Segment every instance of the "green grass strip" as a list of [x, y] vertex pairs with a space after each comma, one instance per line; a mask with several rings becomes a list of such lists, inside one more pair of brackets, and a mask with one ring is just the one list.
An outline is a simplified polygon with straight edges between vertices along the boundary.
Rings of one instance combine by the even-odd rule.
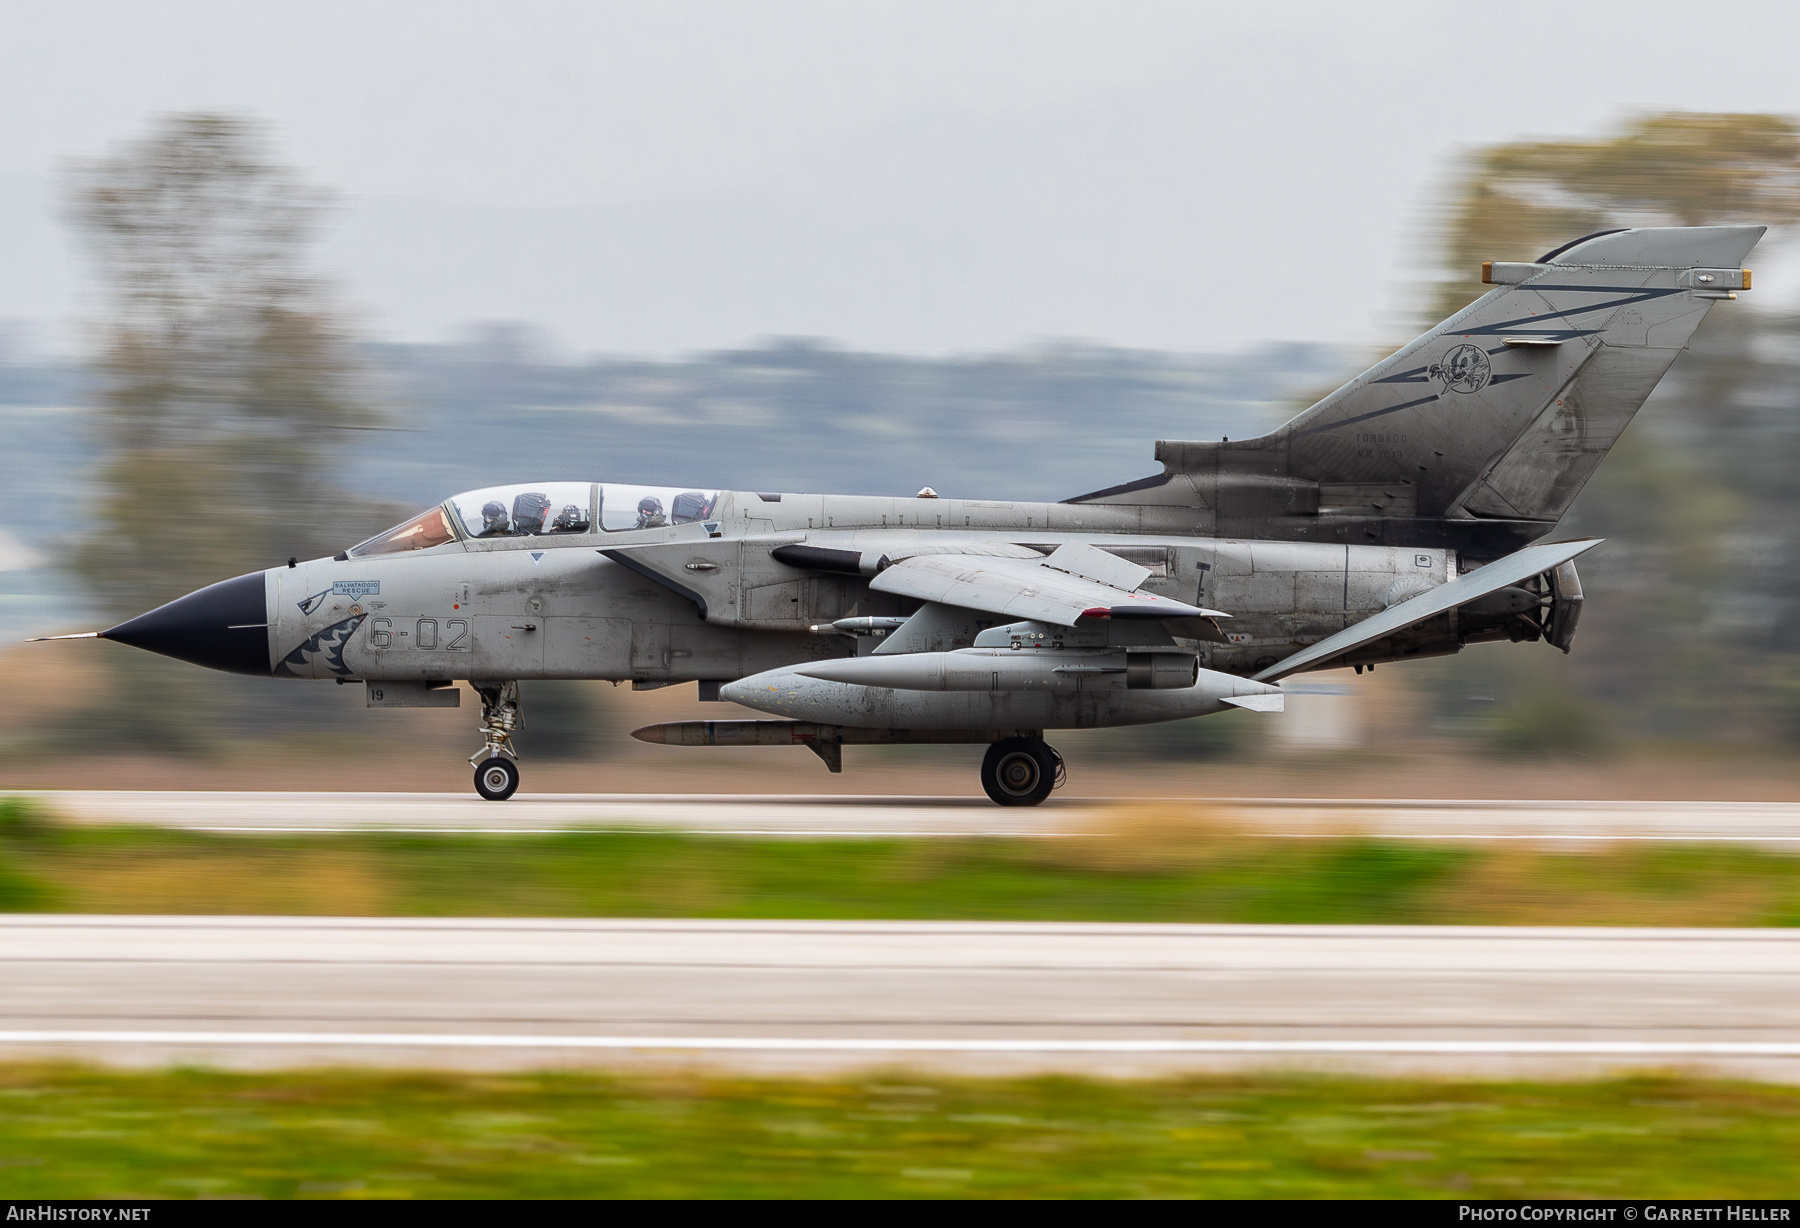
[[1410, 1081], [1309, 1076], [1219, 1077], [1122, 1084], [1076, 1079], [952, 1080], [896, 1071], [849, 1080], [613, 1077], [579, 1073], [480, 1074], [311, 1071], [241, 1075], [191, 1069], [139, 1074], [72, 1066], [0, 1066], [0, 1198], [349, 1197], [365, 1198], [774, 1197], [1789, 1197], [1800, 1136], [1800, 1089], [1658, 1078], [1556, 1084]]
[[619, 832], [493, 836], [375, 834], [219, 835], [150, 828], [99, 829], [48, 824], [15, 803], [0, 802], [0, 911], [199, 914], [1005, 920], [1164, 922], [1776, 926], [1800, 925], [1800, 858], [1741, 846], [1614, 844], [1577, 852], [1554, 852], [1517, 844], [1452, 845], [1355, 837], [1289, 840], [1196, 828], [1125, 827], [1093, 837], [1058, 839], [761, 839]]

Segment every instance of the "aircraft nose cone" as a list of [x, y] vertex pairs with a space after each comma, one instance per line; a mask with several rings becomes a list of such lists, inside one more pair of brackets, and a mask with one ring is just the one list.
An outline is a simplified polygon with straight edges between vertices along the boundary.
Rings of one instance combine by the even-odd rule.
[[201, 666], [233, 673], [268, 676], [272, 671], [267, 632], [268, 616], [263, 573], [254, 573], [210, 585], [100, 633], [101, 637]]

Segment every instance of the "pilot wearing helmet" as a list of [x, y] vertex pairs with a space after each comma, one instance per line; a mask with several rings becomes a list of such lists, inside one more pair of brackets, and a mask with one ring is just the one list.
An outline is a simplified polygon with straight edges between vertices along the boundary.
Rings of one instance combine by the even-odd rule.
[[646, 496], [639, 501], [636, 528], [641, 529], [657, 527], [666, 527], [667, 522], [661, 501], [653, 496]]
[[482, 507], [483, 525], [479, 537], [489, 537], [507, 535], [511, 526], [506, 507], [501, 501], [489, 501]]

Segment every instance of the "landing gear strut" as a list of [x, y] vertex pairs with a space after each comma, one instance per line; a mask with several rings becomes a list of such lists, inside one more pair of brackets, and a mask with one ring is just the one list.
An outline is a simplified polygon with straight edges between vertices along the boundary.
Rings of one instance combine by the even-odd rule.
[[511, 742], [511, 734], [522, 726], [517, 682], [493, 684], [474, 684], [482, 705], [481, 729], [484, 739], [484, 747], [469, 758], [469, 763], [475, 767], [475, 789], [484, 800], [505, 801], [518, 789], [521, 777]]
[[1039, 738], [1014, 737], [991, 744], [985, 756], [981, 770], [982, 785], [990, 799], [1000, 806], [1034, 806], [1045, 800], [1054, 788], [1060, 787], [1066, 779], [1066, 770], [1061, 755]]

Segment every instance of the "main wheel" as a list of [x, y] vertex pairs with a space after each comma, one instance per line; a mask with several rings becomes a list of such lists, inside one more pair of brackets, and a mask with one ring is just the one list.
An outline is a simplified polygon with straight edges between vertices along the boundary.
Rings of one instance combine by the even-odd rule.
[[984, 757], [981, 773], [982, 787], [995, 803], [1002, 806], [1033, 806], [1045, 800], [1056, 785], [1061, 758], [1041, 740], [1033, 738], [1009, 738], [992, 744]]
[[508, 758], [494, 757], [484, 761], [476, 768], [474, 778], [476, 791], [486, 801], [503, 801], [509, 799], [519, 787], [521, 775], [517, 765]]

